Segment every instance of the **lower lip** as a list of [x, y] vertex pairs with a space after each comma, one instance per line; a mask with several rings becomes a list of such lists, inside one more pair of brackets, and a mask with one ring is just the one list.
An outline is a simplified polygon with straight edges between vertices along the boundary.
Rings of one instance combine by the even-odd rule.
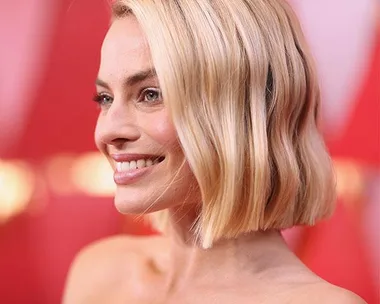
[[143, 176], [150, 173], [157, 164], [151, 166], [138, 169], [130, 170], [131, 171], [119, 172], [115, 171], [114, 176], [114, 180], [117, 185], [128, 185], [133, 183]]

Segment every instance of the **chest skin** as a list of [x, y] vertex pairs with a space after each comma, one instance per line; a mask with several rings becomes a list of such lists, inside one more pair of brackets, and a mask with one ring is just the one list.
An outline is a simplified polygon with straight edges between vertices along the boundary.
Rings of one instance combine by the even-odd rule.
[[191, 289], [185, 289], [180, 292], [172, 293], [166, 289], [163, 284], [165, 277], [154, 272], [149, 272], [145, 269], [145, 274], [140, 272], [139, 276], [133, 279], [130, 277], [116, 284], [102, 288], [95, 288], [81, 304], [123, 304], [127, 303], [134, 304], [230, 304], [238, 303], [240, 304], [251, 303], [269, 304], [288, 303], [298, 303], [296, 295], [293, 291], [291, 286], [279, 286], [266, 284], [261, 286], [250, 286], [249, 282], [242, 281], [242, 283], [224, 287], [202, 286]]

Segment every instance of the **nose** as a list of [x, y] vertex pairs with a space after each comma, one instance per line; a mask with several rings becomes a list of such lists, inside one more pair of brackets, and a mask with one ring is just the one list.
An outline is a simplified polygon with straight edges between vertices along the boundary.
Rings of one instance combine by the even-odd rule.
[[135, 141], [139, 139], [140, 133], [136, 119], [135, 110], [132, 106], [125, 103], [114, 100], [114, 101], [108, 109], [102, 111], [99, 115], [95, 132], [95, 141], [98, 147], [101, 145], [112, 145], [118, 149], [122, 149], [126, 143]]

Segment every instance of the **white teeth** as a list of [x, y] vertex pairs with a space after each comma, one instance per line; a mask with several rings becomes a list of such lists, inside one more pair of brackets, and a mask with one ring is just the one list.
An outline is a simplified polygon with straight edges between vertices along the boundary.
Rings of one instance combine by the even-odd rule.
[[122, 162], [121, 165], [121, 172], [126, 171], [128, 171], [130, 168], [130, 163], [128, 162]]
[[136, 169], [137, 165], [136, 161], [132, 161], [128, 164], [130, 164], [129, 170], [131, 170]]
[[143, 159], [139, 160], [137, 162], [137, 167], [138, 169], [142, 168], [146, 166], [146, 161]]
[[123, 172], [131, 170], [140, 169], [145, 167], [149, 167], [158, 163], [159, 163], [159, 160], [156, 158], [155, 160], [149, 159], [145, 159], [147, 160], [142, 159], [135, 161], [135, 160], [128, 162], [116, 162], [116, 170], [119, 172]]

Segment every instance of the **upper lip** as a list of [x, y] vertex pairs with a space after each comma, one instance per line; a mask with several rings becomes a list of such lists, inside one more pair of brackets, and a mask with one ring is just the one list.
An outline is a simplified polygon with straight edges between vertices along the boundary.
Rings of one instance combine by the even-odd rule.
[[135, 161], [143, 159], [149, 159], [154, 160], [159, 158], [163, 156], [158, 155], [146, 154], [110, 154], [111, 157], [117, 162], [126, 162]]

